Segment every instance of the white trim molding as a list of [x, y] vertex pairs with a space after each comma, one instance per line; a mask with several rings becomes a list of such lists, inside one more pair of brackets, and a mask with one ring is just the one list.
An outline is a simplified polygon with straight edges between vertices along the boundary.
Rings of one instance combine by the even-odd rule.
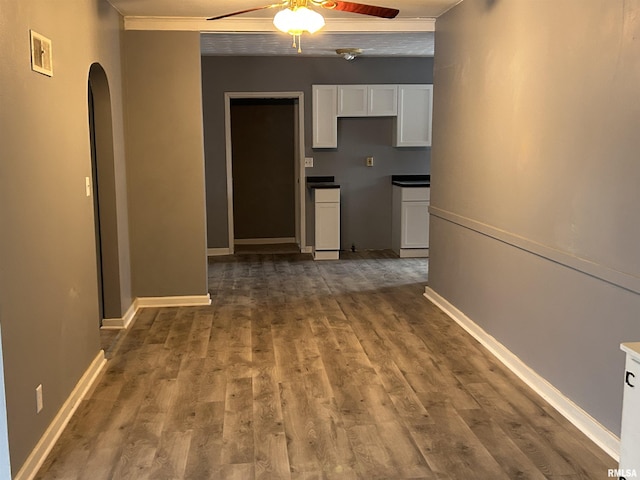
[[36, 474], [82, 401], [100, 376], [106, 364], [106, 360], [103, 349], [98, 354], [80, 379], [63, 405], [29, 456], [20, 470], [14, 478], [14, 480], [26, 480], [34, 478]]
[[[143, 16], [125, 16], [124, 21], [124, 30], [144, 30], [222, 32], [268, 32], [277, 33], [271, 18], [231, 18], [223, 19], [212, 22], [200, 17], [165, 17]], [[356, 19], [338, 18], [331, 18], [323, 28], [322, 32], [372, 32], [376, 33], [387, 32], [435, 32], [435, 18], [396, 18], [391, 21], [387, 19], [369, 18]]]
[[264, 245], [296, 243], [296, 237], [283, 237], [281, 238], [263, 238], [241, 239], [235, 239], [234, 242], [237, 245]]
[[207, 255], [208, 257], [215, 256], [220, 256], [229, 255], [231, 254], [230, 249], [225, 247], [226, 248], [208, 248], [207, 251]]
[[619, 461], [620, 439], [533, 370], [529, 367], [513, 353], [443, 297], [429, 287], [425, 287], [424, 296], [438, 307], [486, 348], [502, 363], [552, 406], [605, 452], [615, 460]]
[[126, 329], [130, 324], [134, 317], [137, 312], [138, 308], [137, 300], [135, 300], [130, 306], [125, 314], [122, 318], [117, 318], [103, 319], [102, 322], [101, 329], [105, 330], [118, 329]]
[[128, 328], [136, 314], [140, 308], [159, 307], [202, 306], [211, 305], [210, 293], [205, 295], [179, 296], [143, 297], [139, 297], [135, 299], [127, 311], [123, 318], [103, 319], [101, 329], [108, 330], [124, 329]]
[[159, 307], [199, 306], [204, 306], [212, 304], [211, 303], [210, 293], [205, 295], [179, 296], [144, 297], [138, 297], [136, 301], [138, 308]]
[[567, 267], [635, 293], [640, 295], [640, 277], [624, 272], [619, 271], [609, 267], [555, 248], [541, 244], [521, 236], [455, 213], [430, 205], [429, 213], [434, 216], [484, 235]]

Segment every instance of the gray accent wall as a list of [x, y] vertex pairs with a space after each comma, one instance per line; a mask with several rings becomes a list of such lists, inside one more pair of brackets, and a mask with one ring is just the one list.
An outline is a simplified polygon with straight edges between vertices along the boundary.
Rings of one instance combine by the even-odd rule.
[[132, 289], [135, 297], [207, 295], [207, 278], [202, 111], [199, 32], [185, 32], [125, 31], [123, 52], [126, 75], [126, 103], [127, 165], [131, 250]]
[[[430, 169], [430, 148], [392, 148], [393, 119], [389, 117], [371, 118], [341, 118], [338, 122], [338, 149], [311, 149], [311, 85], [316, 84], [406, 84], [432, 83], [433, 58], [389, 58], [361, 57], [350, 63], [341, 58], [287, 57], [215, 57], [203, 56], [202, 61], [202, 79], [206, 169], [208, 248], [228, 248], [226, 173], [224, 122], [224, 92], [291, 92], [300, 91], [304, 93], [305, 155], [314, 158], [314, 167], [305, 169], [307, 176], [332, 175], [342, 187], [341, 223], [341, 247], [348, 250], [354, 243], [358, 249], [382, 249], [391, 247], [391, 204], [392, 192], [390, 176], [394, 174], [427, 174]], [[307, 245], [313, 240], [312, 223], [307, 221]], [[366, 156], [375, 156], [375, 166], [370, 168], [365, 166]], [[307, 209], [311, 205], [307, 194]]]
[[640, 138], [638, 134], [640, 89], [638, 1], [608, 0], [523, 2], [466, 0], [437, 20], [434, 77], [434, 125], [431, 170], [432, 175], [429, 285], [614, 434], [619, 435], [625, 357], [619, 349], [620, 342], [640, 340], [640, 225], [638, 213], [640, 202]]
[[[0, 179], [0, 309], [10, 455], [13, 475], [17, 473], [83, 374], [100, 352], [99, 322], [93, 202], [85, 193], [85, 177], [92, 177], [88, 114], [88, 83], [90, 67], [97, 61], [106, 72], [112, 101], [113, 171], [116, 199], [122, 311], [131, 305], [125, 178], [120, 45], [121, 16], [104, 0], [52, 2], [0, 0]], [[29, 29], [51, 38], [53, 49], [53, 78], [31, 71]], [[35, 390], [40, 383], [43, 387], [44, 409], [37, 415], [35, 406]]]

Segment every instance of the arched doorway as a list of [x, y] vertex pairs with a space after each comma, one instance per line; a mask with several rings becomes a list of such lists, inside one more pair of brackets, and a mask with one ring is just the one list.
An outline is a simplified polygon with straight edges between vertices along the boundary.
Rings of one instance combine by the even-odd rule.
[[101, 324], [104, 318], [118, 318], [122, 317], [121, 306], [120, 273], [119, 261], [115, 171], [111, 103], [108, 80], [104, 70], [99, 64], [95, 63], [90, 67], [88, 83], [88, 96], [89, 126], [91, 146], [92, 174], [97, 264]]

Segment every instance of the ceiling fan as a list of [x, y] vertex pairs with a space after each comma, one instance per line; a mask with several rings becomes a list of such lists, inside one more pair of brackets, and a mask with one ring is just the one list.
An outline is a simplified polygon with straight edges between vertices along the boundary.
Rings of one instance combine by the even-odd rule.
[[293, 46], [296, 47], [296, 39], [298, 44], [298, 53], [301, 53], [300, 38], [304, 31], [314, 33], [324, 26], [324, 18], [316, 11], [307, 7], [309, 5], [330, 10], [342, 11], [388, 19], [395, 18], [400, 10], [345, 1], [321, 0], [285, 0], [279, 3], [257, 7], [209, 18], [206, 20], [217, 20], [233, 16], [266, 9], [277, 8], [281, 9], [275, 16], [273, 22], [278, 29], [293, 36]]

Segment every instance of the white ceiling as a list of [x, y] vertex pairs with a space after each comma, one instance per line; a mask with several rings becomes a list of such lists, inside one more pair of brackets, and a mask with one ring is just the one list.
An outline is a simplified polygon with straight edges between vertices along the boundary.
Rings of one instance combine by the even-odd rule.
[[[270, 0], [108, 0], [125, 18], [125, 28], [133, 30], [197, 30], [203, 32], [201, 43], [202, 53], [206, 55], [297, 55], [296, 50], [291, 47], [290, 37], [275, 30], [270, 20], [278, 9], [268, 9], [236, 16], [221, 20], [206, 22], [206, 18], [269, 4]], [[326, 19], [326, 26], [314, 35], [302, 35], [302, 55], [313, 56], [336, 55], [335, 48], [361, 48], [364, 56], [432, 56], [434, 51], [434, 20], [462, 0], [357, 0], [361, 3], [400, 9], [400, 14], [394, 19], [379, 19], [363, 15], [319, 9]]]
[[[277, 0], [150, 0], [108, 0], [123, 16], [152, 17], [210, 17], [252, 8], [279, 2]], [[400, 10], [399, 18], [436, 18], [461, 0], [376, 0], [372, 1], [364, 0], [358, 0], [359, 3], [396, 8]], [[341, 12], [333, 12], [322, 10], [326, 17], [331, 17], [348, 15], [352, 17], [358, 17], [359, 15]], [[265, 10], [257, 12], [253, 12], [247, 15], [254, 17], [273, 16], [273, 10]]]
[[[434, 56], [434, 37], [433, 32], [385, 33], [376, 34], [366, 33], [322, 33], [318, 32], [312, 36], [303, 36], [301, 46], [303, 56], [337, 56], [335, 50], [339, 48], [360, 48], [363, 56], [409, 56], [413, 57]], [[262, 33], [234, 33], [202, 34], [201, 39], [201, 51], [202, 55], [247, 56], [298, 56], [297, 49], [292, 48], [291, 36], [280, 33]]]

